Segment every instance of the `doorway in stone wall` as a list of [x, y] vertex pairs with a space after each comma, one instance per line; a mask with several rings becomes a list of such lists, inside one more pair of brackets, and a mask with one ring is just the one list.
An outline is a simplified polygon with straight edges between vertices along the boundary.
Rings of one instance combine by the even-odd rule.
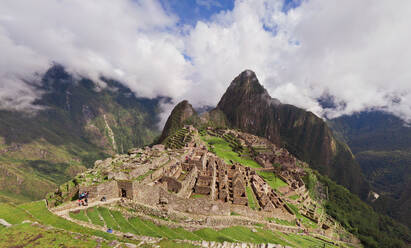
[[127, 197], [127, 191], [126, 190], [122, 188], [121, 191], [121, 197], [125, 197], [123, 198]]

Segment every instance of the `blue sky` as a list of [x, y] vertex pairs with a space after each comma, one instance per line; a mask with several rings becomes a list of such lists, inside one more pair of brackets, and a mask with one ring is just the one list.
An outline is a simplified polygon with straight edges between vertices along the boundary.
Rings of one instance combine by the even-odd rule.
[[163, 7], [168, 12], [175, 14], [179, 17], [179, 23], [182, 24], [195, 25], [197, 21], [204, 20], [208, 20], [212, 15], [224, 10], [232, 10], [234, 6], [234, 0], [160, 0]]
[[[202, 21], [209, 20], [211, 16], [222, 11], [231, 11], [234, 7], [234, 0], [160, 0], [163, 7], [167, 12], [175, 14], [179, 17], [179, 24], [186, 24], [194, 26], [198, 21]], [[302, 0], [285, 0], [283, 10], [286, 13], [289, 9], [298, 7], [301, 4]]]

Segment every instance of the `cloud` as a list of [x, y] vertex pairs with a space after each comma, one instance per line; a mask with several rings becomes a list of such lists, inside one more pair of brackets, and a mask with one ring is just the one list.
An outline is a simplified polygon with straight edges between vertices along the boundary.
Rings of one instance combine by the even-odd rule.
[[[279, 98], [282, 102], [294, 104], [307, 109], [321, 116], [336, 117], [340, 115], [372, 109], [382, 109], [393, 113], [411, 122], [411, 49], [407, 48], [411, 41], [411, 31], [408, 27], [411, 10], [411, 3], [403, 2], [400, 6], [384, 1], [323, 1], [317, 0], [303, 1], [300, 6], [283, 13], [283, 1], [236, 1], [233, 11], [221, 13], [208, 22], [199, 22], [190, 33], [186, 47], [188, 55], [193, 59], [197, 88], [205, 89], [209, 93], [206, 99], [216, 102], [232, 78], [242, 70], [248, 68], [255, 71], [260, 80], [273, 97]], [[316, 101], [326, 93], [332, 95], [338, 105], [335, 109], [323, 109]]]
[[[169, 96], [176, 102], [186, 98], [195, 105], [215, 105], [235, 76], [245, 69], [252, 69], [273, 97], [279, 98], [282, 102], [296, 105], [312, 111], [318, 115], [332, 117], [370, 109], [383, 109], [411, 122], [411, 49], [407, 49], [411, 41], [411, 31], [408, 26], [411, 9], [411, 2], [403, 1], [400, 5], [382, 1], [328, 0], [292, 1], [299, 4], [285, 5], [281, 0], [237, 0], [233, 9], [219, 12], [206, 21], [199, 21], [193, 26], [181, 25], [176, 15], [163, 9], [159, 2], [151, 0], [88, 0], [41, 0], [35, 1], [13, 0], [2, 0], [0, 7], [0, 108], [9, 108], [14, 105], [18, 109], [30, 108], [33, 101], [42, 94], [24, 82], [35, 81], [36, 75], [41, 75], [53, 61], [62, 64], [72, 73], [89, 77], [97, 82], [103, 76], [119, 80], [141, 97]], [[322, 108], [317, 100], [326, 94], [332, 96], [336, 104], [334, 109]]]
[[[4, 104], [4, 99], [9, 102], [7, 95], [16, 96], [20, 99], [29, 88], [23, 81], [31, 81], [32, 76], [36, 73], [44, 73], [53, 61], [62, 64], [72, 73], [88, 77], [98, 82], [101, 76], [117, 79], [127, 85], [138, 95], [149, 97], [164, 95], [174, 97], [178, 97], [189, 82], [186, 73], [189, 64], [184, 59], [182, 42], [175, 27], [176, 17], [164, 12], [159, 3], [151, 0], [132, 1], [126, 0], [92, 0], [88, 1], [74, 0], [42, 0], [34, 1], [12, 0], [0, 1], [0, 49], [2, 57], [0, 61], [0, 88], [4, 89], [8, 88], [8, 92], [2, 91], [1, 106], [6, 107], [11, 104]], [[32, 92], [31, 97], [23, 102], [27, 104], [39, 94]]]

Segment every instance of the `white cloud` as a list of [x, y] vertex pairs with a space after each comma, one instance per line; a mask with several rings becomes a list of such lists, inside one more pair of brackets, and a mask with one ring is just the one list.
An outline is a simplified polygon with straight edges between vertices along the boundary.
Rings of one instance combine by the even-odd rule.
[[36, 72], [43, 73], [53, 61], [65, 65], [69, 71], [98, 81], [100, 76], [110, 77], [122, 81], [140, 96], [153, 97], [160, 95], [179, 96], [188, 83], [186, 72], [189, 65], [182, 54], [183, 43], [173, 29], [177, 17], [166, 14], [158, 2], [149, 0], [134, 1], [124, 0], [92, 0], [88, 1], [76, 0], [41, 0], [35, 1], [13, 0], [2, 0], [0, 4], [0, 51], [1, 55], [0, 64], [0, 88], [20, 89], [16, 93], [21, 97], [21, 89], [28, 86], [20, 80], [29, 78]]
[[[18, 105], [20, 110], [28, 106], [39, 94], [21, 80], [32, 80], [33, 75], [44, 72], [52, 61], [63, 64], [72, 72], [97, 80], [102, 75], [116, 79], [128, 86], [139, 96], [152, 97], [161, 95], [170, 96], [176, 101], [186, 98], [195, 105], [216, 104], [233, 78], [245, 69], [252, 69], [273, 97], [277, 97], [283, 102], [303, 107], [320, 115], [336, 116], [372, 108], [380, 108], [390, 111], [411, 122], [411, 56], [411, 31], [409, 27], [411, 12], [411, 1], [392, 2], [367, 0], [361, 1], [315, 0], [303, 1], [302, 6], [282, 13], [283, 2], [279, 0], [236, 0], [233, 11], [222, 11], [207, 21], [198, 22], [194, 27], [177, 25], [177, 17], [164, 11], [158, 1], [148, 0], [39, 0], [35, 1], [19, 0], [1, 0], [0, 8], [0, 109]], [[316, 101], [325, 91], [332, 95], [342, 104], [335, 110], [323, 110]]]
[[[228, 82], [243, 69], [248, 68], [255, 70], [260, 80], [273, 96], [279, 98], [282, 102], [294, 104], [312, 111], [319, 115], [336, 116], [374, 108], [388, 110], [405, 119], [411, 121], [411, 62], [411, 49], [407, 49], [411, 41], [411, 31], [409, 27], [411, 12], [411, 2], [403, 1], [399, 4], [385, 1], [326, 1], [316, 0], [304, 1], [300, 7], [291, 10], [286, 14], [281, 11], [282, 1], [249, 1], [237, 1], [233, 11], [215, 16], [213, 20], [207, 23], [199, 23], [190, 34], [187, 44], [187, 52], [193, 59], [195, 74], [200, 85], [196, 86], [211, 93], [207, 98], [215, 102], [221, 96]], [[316, 101], [325, 92], [333, 95], [337, 102], [344, 103], [334, 110], [323, 110]], [[400, 99], [400, 103], [391, 102], [393, 98]]]

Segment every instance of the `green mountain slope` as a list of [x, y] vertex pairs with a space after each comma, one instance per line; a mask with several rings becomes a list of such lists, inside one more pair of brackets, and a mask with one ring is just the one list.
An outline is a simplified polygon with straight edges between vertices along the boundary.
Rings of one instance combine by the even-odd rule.
[[45, 92], [43, 96], [36, 104], [42, 106], [43, 110], [33, 113], [29, 113], [1, 110], [0, 115], [0, 201], [12, 201], [19, 202], [43, 198], [45, 194], [86, 168], [91, 166], [95, 160], [103, 158], [113, 154], [125, 152], [132, 147], [141, 146], [152, 142], [158, 133], [154, 125], [158, 122], [156, 118], [158, 101], [135, 97], [130, 90], [113, 81], [105, 80], [107, 87], [97, 91], [96, 86], [92, 81], [85, 79], [76, 80], [60, 66], [54, 66], [44, 75], [40, 89]]
[[411, 128], [405, 124], [402, 120], [390, 114], [377, 111], [356, 114], [352, 116], [344, 116], [328, 121], [340, 138], [346, 141], [352, 149], [361, 168], [367, 179], [370, 183], [373, 191], [377, 192], [381, 196], [371, 204], [380, 212], [387, 214], [411, 227], [411, 137]]

